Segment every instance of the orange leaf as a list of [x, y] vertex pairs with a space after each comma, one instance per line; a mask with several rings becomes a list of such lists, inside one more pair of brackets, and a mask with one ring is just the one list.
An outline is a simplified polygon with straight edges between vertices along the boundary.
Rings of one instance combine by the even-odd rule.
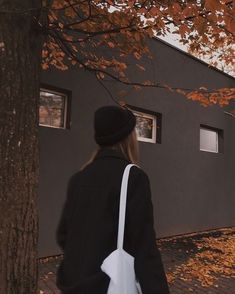
[[205, 8], [211, 11], [213, 11], [220, 10], [222, 6], [219, 0], [206, 0], [205, 3]]
[[159, 11], [160, 10], [156, 7], [152, 7], [149, 12], [151, 16], [155, 16], [158, 15]]
[[138, 64], [136, 64], [137, 67], [142, 70], [145, 71], [145, 68], [142, 66]]
[[225, 18], [224, 18], [226, 25], [227, 29], [231, 32], [234, 33], [235, 31], [235, 20], [231, 17], [227, 17]]
[[182, 12], [181, 6], [177, 3], [174, 3], [172, 7], [173, 9], [174, 14], [177, 14]]
[[135, 58], [139, 60], [141, 57], [141, 56], [138, 52], [134, 52], [134, 54]]
[[113, 42], [109, 41], [108, 43], [109, 47], [114, 48], [115, 46]]

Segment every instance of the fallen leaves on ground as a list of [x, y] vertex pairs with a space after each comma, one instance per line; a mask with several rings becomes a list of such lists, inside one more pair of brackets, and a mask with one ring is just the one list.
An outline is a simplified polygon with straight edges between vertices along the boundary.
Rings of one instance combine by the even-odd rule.
[[190, 281], [195, 280], [199, 282], [203, 287], [217, 286], [216, 282], [218, 278], [218, 275], [225, 278], [235, 278], [235, 234], [233, 234], [234, 230], [232, 229], [225, 229], [220, 237], [202, 237], [201, 239], [193, 241], [197, 248], [197, 252], [180, 265], [176, 266], [172, 272], [167, 273], [167, 279], [169, 283], [173, 283], [177, 277], [178, 278], [184, 281]]

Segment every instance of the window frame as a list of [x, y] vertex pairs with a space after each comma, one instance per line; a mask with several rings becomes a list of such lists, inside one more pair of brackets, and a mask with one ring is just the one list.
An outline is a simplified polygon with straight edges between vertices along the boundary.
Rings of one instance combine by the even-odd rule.
[[72, 91], [67, 89], [43, 83], [41, 83], [40, 86], [40, 92], [43, 91], [56, 94], [65, 96], [65, 104], [63, 110], [64, 117], [63, 120], [63, 127], [59, 127], [48, 125], [40, 124], [40, 114], [39, 117], [39, 126], [41, 127], [45, 127], [55, 129], [60, 129], [62, 130], [71, 129], [71, 107]]
[[[223, 144], [224, 134], [223, 129], [221, 129], [211, 126], [204, 124], [200, 124], [199, 131], [199, 150], [203, 152], [207, 152], [216, 154], [223, 153]], [[216, 134], [216, 143], [217, 151], [213, 151], [206, 149], [201, 149], [201, 138], [200, 133], [201, 129], [202, 129], [215, 132]]]
[[162, 120], [162, 114], [158, 112], [153, 111], [138, 107], [128, 104], [125, 105], [132, 110], [135, 115], [136, 112], [138, 116], [138, 112], [139, 113], [146, 117], [153, 118], [153, 135], [151, 139], [146, 138], [142, 137], [137, 137], [138, 141], [143, 142], [149, 143], [156, 144], [156, 143], [161, 144], [161, 138]]

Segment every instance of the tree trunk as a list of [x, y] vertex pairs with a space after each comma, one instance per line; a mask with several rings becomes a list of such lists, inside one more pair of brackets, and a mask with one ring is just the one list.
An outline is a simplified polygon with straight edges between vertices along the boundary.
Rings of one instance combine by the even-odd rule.
[[40, 78], [39, 78], [41, 58], [41, 38], [37, 31], [36, 24], [39, 12], [36, 8], [40, 8], [41, 0], [0, 0], [0, 136], [1, 140], [0, 155], [0, 294], [29, 294], [37, 292], [37, 250], [38, 228], [37, 197], [38, 173], [38, 106]]

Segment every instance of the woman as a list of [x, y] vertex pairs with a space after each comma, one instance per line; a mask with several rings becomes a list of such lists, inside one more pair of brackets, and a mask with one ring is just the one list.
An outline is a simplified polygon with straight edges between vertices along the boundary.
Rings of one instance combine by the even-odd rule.
[[[120, 191], [123, 172], [127, 164], [132, 163], [138, 164], [138, 143], [135, 130], [136, 119], [133, 113], [126, 108], [115, 106], [105, 106], [96, 110], [94, 118], [95, 140], [99, 147], [90, 160], [84, 165], [82, 169], [72, 176], [68, 184], [67, 197], [57, 231], [57, 241], [63, 252], [64, 256], [57, 273], [57, 285], [63, 294], [106, 294], [110, 279], [100, 268], [103, 261], [117, 247], [117, 235]], [[128, 185], [124, 245], [124, 249], [135, 258], [135, 272], [141, 286], [143, 294], [168, 294], [169, 291], [160, 255], [156, 245], [150, 185], [147, 174], [141, 169], [135, 166], [131, 168]]]

